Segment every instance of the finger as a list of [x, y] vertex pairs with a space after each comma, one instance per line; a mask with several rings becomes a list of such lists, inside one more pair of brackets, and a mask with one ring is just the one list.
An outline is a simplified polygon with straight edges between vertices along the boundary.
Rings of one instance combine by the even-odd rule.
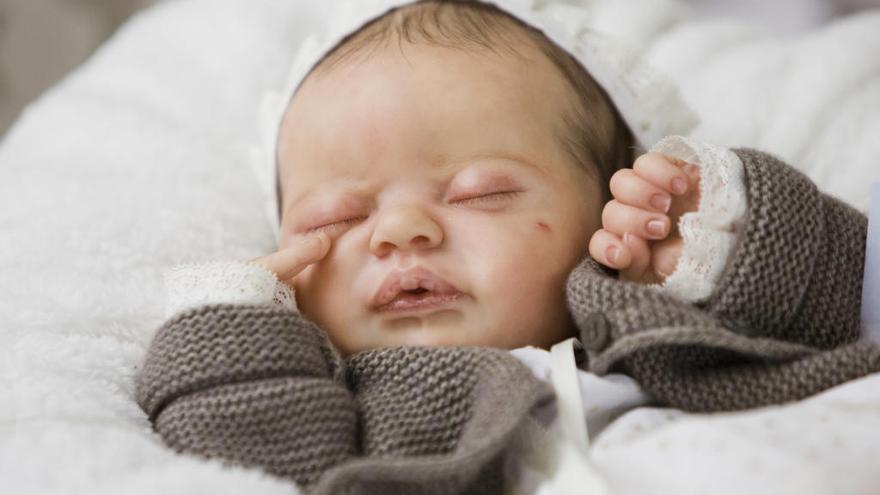
[[649, 240], [656, 240], [664, 238], [669, 234], [671, 222], [669, 218], [665, 215], [648, 211], [625, 204], [613, 199], [604, 206], [602, 216], [603, 228], [619, 236], [630, 233]]
[[665, 213], [669, 212], [672, 202], [672, 197], [664, 190], [641, 178], [631, 169], [621, 169], [612, 176], [610, 182], [610, 190], [615, 199], [623, 203], [640, 208]]
[[701, 170], [699, 166], [694, 164], [687, 163], [681, 168], [689, 177], [689, 192], [683, 196], [681, 203], [672, 207], [674, 208], [677, 206], [685, 211], [694, 211], [698, 208], [701, 194]]
[[684, 171], [682, 166], [676, 165], [676, 163], [684, 164], [685, 162], [675, 159], [671, 159], [659, 153], [652, 152], [639, 156], [633, 165], [633, 169], [638, 176], [674, 195], [684, 195], [691, 187], [689, 175]]
[[653, 267], [657, 276], [662, 280], [674, 273], [683, 250], [683, 239], [680, 237], [676, 237], [657, 242], [653, 247]]
[[649, 283], [654, 281], [653, 274], [647, 273], [651, 265], [652, 257], [651, 250], [646, 240], [640, 237], [628, 233], [623, 236], [622, 241], [631, 253], [632, 260], [629, 267], [620, 271], [620, 278], [623, 280], [637, 282], [645, 282]]
[[316, 235], [309, 236], [285, 249], [260, 258], [257, 262], [276, 274], [280, 280], [286, 280], [297, 275], [309, 265], [322, 259], [329, 250], [331, 242], [329, 236], [322, 232]]
[[590, 254], [597, 262], [614, 269], [620, 269], [628, 267], [631, 261], [631, 256], [629, 251], [623, 243], [620, 237], [606, 230], [600, 229], [592, 236], [589, 247]]

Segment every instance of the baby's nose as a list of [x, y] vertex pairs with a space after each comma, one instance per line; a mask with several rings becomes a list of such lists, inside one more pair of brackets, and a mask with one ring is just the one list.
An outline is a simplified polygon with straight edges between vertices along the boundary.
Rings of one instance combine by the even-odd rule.
[[443, 240], [443, 232], [440, 226], [424, 209], [414, 205], [400, 205], [381, 213], [370, 241], [370, 249], [376, 256], [383, 257], [395, 249], [407, 251], [433, 248], [441, 244]]

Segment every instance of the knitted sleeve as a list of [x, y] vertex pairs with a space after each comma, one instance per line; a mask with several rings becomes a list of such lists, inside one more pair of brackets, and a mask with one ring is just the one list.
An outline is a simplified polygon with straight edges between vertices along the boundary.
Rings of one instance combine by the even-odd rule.
[[297, 312], [263, 305], [209, 304], [178, 313], [158, 330], [136, 379], [136, 399], [165, 443], [176, 450], [263, 469], [271, 474], [289, 478], [305, 488], [314, 482], [323, 471], [354, 455], [356, 447], [357, 415], [354, 400], [345, 383], [343, 362], [322, 331]]
[[747, 180], [748, 207], [745, 228], [740, 242], [712, 297], [706, 303], [705, 308], [729, 327], [747, 333], [802, 343], [824, 349], [828, 349], [857, 339], [860, 331], [860, 309], [867, 236], [867, 216], [838, 200], [821, 192], [805, 175], [770, 155], [754, 150], [734, 150], [743, 162]]
[[342, 360], [321, 330], [297, 313], [261, 305], [213, 304], [195, 308], [176, 315], [159, 329], [136, 380], [136, 398], [165, 443], [179, 451], [219, 459], [238, 465], [258, 467], [273, 475], [289, 478], [312, 494], [363, 493], [499, 493], [503, 484], [503, 459], [521, 424], [539, 411], [552, 412], [553, 391], [510, 353], [500, 349], [470, 347], [454, 348], [400, 347], [365, 351]]
[[867, 222], [861, 213], [820, 192], [805, 176], [769, 155], [751, 150], [735, 150], [744, 165], [749, 203], [742, 235], [712, 297], [703, 305], [688, 304], [641, 285], [619, 281], [592, 259], [586, 258], [570, 275], [567, 285], [568, 303], [588, 355], [587, 367], [600, 375], [615, 369], [633, 376], [647, 391], [664, 404], [690, 411], [717, 411], [749, 408], [801, 399], [848, 381], [880, 370], [880, 347], [858, 339], [860, 298]]

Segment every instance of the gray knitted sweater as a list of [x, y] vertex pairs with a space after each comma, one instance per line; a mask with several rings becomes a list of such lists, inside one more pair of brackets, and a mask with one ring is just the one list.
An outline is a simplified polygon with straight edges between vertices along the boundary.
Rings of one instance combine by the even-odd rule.
[[[298, 313], [260, 305], [208, 305], [177, 314], [159, 328], [136, 379], [137, 400], [164, 441], [174, 449], [256, 467], [293, 480], [310, 493], [500, 493], [505, 449], [523, 423], [553, 409], [553, 391], [507, 351], [488, 348], [395, 348], [371, 350], [342, 359], [322, 330]], [[567, 282], [568, 303], [587, 355], [581, 366], [600, 375], [612, 370], [630, 374], [663, 405], [694, 411], [732, 410], [796, 400], [880, 369], [880, 347], [855, 342], [859, 335], [859, 308], [867, 222], [861, 213], [819, 192], [803, 175], [764, 153], [736, 150], [745, 167], [749, 205], [746, 230], [711, 300], [699, 306], [683, 303], [646, 286], [621, 282], [588, 257], [574, 269]]]

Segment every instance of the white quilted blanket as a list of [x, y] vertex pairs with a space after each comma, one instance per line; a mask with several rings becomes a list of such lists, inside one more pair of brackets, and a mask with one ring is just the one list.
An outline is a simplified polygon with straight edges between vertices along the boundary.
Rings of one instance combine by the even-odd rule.
[[[161, 444], [132, 398], [132, 375], [163, 315], [162, 271], [177, 263], [250, 258], [270, 251], [275, 243], [247, 157], [248, 146], [257, 139], [257, 109], [263, 90], [281, 85], [296, 45], [321, 13], [319, 0], [179, 0], [166, 3], [133, 19], [87, 63], [30, 107], [0, 146], [0, 493], [91, 494], [290, 494], [290, 485], [259, 473], [174, 454]], [[590, 25], [625, 37], [681, 83], [685, 95], [704, 120], [695, 137], [723, 145], [761, 147], [799, 165], [826, 190], [864, 210], [871, 180], [878, 180], [880, 144], [880, 12], [865, 13], [804, 36], [783, 38], [734, 21], [694, 22], [674, 0], [607, 0], [588, 3]], [[794, 405], [726, 415], [686, 415], [674, 410], [638, 408], [615, 420], [592, 444], [593, 458], [615, 493], [880, 493], [880, 470], [876, 469], [880, 439], [880, 375], [872, 375]]]

